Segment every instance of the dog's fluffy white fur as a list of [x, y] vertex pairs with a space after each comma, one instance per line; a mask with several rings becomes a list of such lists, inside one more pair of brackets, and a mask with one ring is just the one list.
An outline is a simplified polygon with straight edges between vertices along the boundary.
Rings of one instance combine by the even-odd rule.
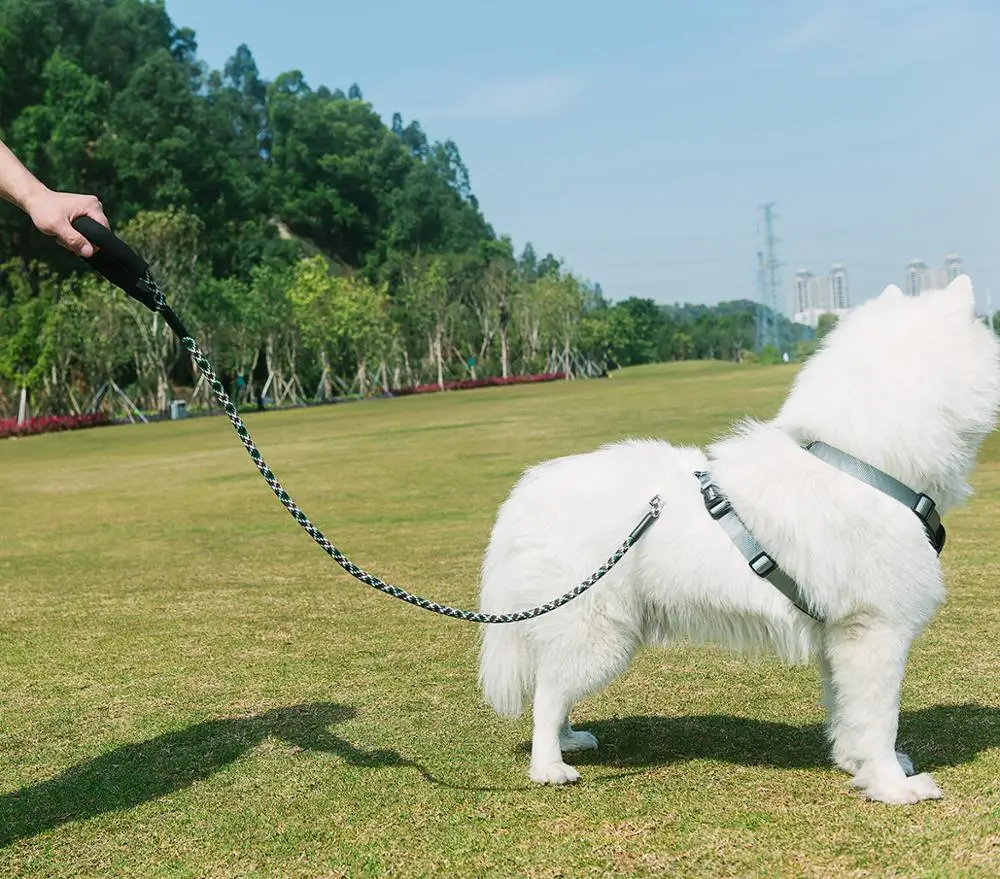
[[[901, 681], [911, 642], [932, 617], [945, 594], [939, 561], [916, 516], [896, 500], [814, 458], [801, 445], [819, 439], [868, 462], [934, 499], [942, 513], [970, 494], [967, 479], [982, 440], [993, 429], [1000, 398], [1000, 343], [976, 317], [971, 281], [962, 275], [945, 290], [909, 297], [894, 286], [847, 314], [801, 370], [778, 416], [768, 423], [745, 422], [703, 451], [656, 440], [628, 440], [585, 454], [551, 460], [527, 470], [499, 511], [482, 569], [481, 610], [497, 613], [538, 606], [592, 573], [632, 529], [655, 493], [665, 501], [661, 517], [612, 571], [586, 594], [553, 613], [522, 623], [486, 626], [481, 651], [480, 682], [486, 699], [501, 715], [518, 716], [532, 698], [534, 726], [529, 776], [538, 783], [576, 782], [580, 773], [563, 761], [563, 751], [598, 747], [592, 734], [572, 729], [568, 716], [575, 703], [622, 674], [639, 645], [667, 645], [684, 639], [753, 653], [774, 652], [790, 663], [818, 661], [834, 761], [868, 797], [885, 802], [910, 803], [942, 795], [929, 774], [914, 775], [910, 758], [895, 751]], [[821, 624], [801, 613], [772, 585], [755, 575], [719, 524], [707, 515], [694, 471], [707, 468], [761, 545], [799, 585]]]

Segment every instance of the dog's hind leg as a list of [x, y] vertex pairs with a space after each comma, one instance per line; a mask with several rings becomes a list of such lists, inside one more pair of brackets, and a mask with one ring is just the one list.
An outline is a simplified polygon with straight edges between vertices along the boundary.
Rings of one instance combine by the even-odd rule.
[[597, 739], [591, 732], [573, 729], [567, 716], [559, 730], [559, 741], [562, 753], [580, 750], [597, 749], [599, 744]]
[[560, 732], [574, 701], [555, 675], [545, 673], [540, 670], [537, 677], [533, 706], [533, 729], [530, 774], [532, 780], [541, 784], [563, 784], [577, 781], [580, 776], [577, 770], [563, 762], [560, 738]]
[[537, 668], [533, 709], [533, 729], [530, 777], [540, 784], [563, 784], [578, 781], [580, 772], [563, 761], [563, 752], [597, 748], [597, 738], [585, 731], [573, 729], [569, 722], [569, 713], [576, 702], [610, 683], [627, 668], [635, 647], [634, 643], [619, 643], [609, 650], [566, 650], [554, 645], [541, 657]]
[[835, 763], [855, 775], [852, 783], [872, 799], [889, 803], [914, 803], [922, 800], [939, 798], [943, 795], [929, 774], [906, 776], [908, 757], [905, 762], [895, 751], [901, 685], [911, 637], [883, 621], [866, 620], [826, 626], [823, 645], [830, 672], [829, 692], [833, 697], [835, 708], [829, 727]]

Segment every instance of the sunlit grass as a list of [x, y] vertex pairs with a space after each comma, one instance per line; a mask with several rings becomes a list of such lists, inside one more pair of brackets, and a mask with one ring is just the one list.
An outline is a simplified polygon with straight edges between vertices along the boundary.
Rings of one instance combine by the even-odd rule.
[[[225, 418], [207, 418], [0, 442], [0, 876], [332, 877], [337, 876], [984, 876], [1000, 874], [1000, 684], [997, 677], [1000, 443], [992, 436], [973, 480], [979, 493], [969, 507], [948, 517], [948, 604], [915, 647], [905, 684], [901, 737], [920, 769], [933, 771], [947, 798], [905, 809], [864, 802], [827, 763], [814, 671], [740, 659], [704, 647], [645, 652], [621, 680], [581, 705], [575, 719], [601, 739], [601, 750], [572, 758], [583, 770], [582, 784], [569, 789], [538, 789], [526, 779], [529, 721], [504, 722], [482, 705], [476, 687], [476, 627], [402, 605], [347, 577], [302, 533], [257, 475]], [[267, 461], [302, 508], [351, 559], [388, 580], [441, 601], [474, 608], [477, 570], [497, 507], [525, 465], [628, 435], [653, 435], [702, 444], [741, 414], [772, 415], [792, 378], [792, 369], [685, 364], [625, 371], [608, 380], [563, 382], [246, 416]]]

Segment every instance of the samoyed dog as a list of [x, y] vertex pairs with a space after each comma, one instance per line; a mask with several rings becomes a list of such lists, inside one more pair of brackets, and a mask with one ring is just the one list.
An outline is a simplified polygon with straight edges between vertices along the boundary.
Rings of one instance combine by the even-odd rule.
[[[609, 574], [581, 597], [549, 614], [523, 622], [484, 627], [479, 680], [487, 702], [501, 715], [518, 716], [531, 698], [534, 722], [529, 776], [538, 783], [561, 784], [579, 780], [579, 773], [562, 759], [565, 752], [598, 747], [595, 736], [570, 726], [573, 705], [621, 675], [640, 645], [664, 646], [684, 640], [758, 654], [767, 651], [797, 665], [815, 659], [818, 665], [833, 761], [867, 797], [889, 803], [910, 803], [943, 796], [929, 774], [915, 774], [909, 757], [895, 751], [901, 683], [910, 646], [945, 597], [938, 554], [916, 514], [899, 500], [810, 453], [805, 446], [818, 440], [867, 463], [933, 500], [942, 513], [971, 494], [967, 481], [981, 443], [993, 428], [1000, 399], [1000, 342], [977, 317], [971, 281], [964, 274], [944, 289], [907, 297], [895, 286], [847, 313], [799, 373], [778, 415], [769, 422], [746, 421], [703, 451], [658, 440], [627, 440], [587, 453], [547, 461], [526, 471], [500, 509], [482, 567], [480, 609], [490, 613], [509, 612], [543, 604], [580, 582], [601, 565], [641, 518], [654, 494], [663, 500], [662, 514]], [[796, 585], [807, 613], [751, 568], [731, 537], [709, 513], [697, 473], [706, 470], [748, 531]]]

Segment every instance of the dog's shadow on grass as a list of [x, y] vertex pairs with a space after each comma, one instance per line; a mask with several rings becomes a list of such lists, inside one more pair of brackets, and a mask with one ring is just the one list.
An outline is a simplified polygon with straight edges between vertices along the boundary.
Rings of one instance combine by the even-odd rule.
[[[115, 811], [123, 811], [183, 789], [218, 772], [267, 739], [275, 738], [299, 749], [333, 754], [351, 765], [370, 768], [405, 767], [416, 769], [428, 783], [461, 790], [511, 790], [453, 785], [435, 778], [422, 765], [391, 750], [363, 751], [328, 730], [356, 715], [355, 709], [330, 703], [313, 703], [275, 709], [248, 717], [211, 720], [142, 742], [122, 746], [100, 756], [79, 762], [54, 778], [0, 796], [0, 848], [60, 826]], [[792, 769], [821, 768], [830, 766], [824, 733], [819, 723], [802, 726], [723, 715], [695, 715], [676, 717], [639, 716], [579, 723], [579, 728], [592, 730], [602, 744], [599, 750], [574, 753], [570, 759], [576, 765], [606, 765], [628, 770], [700, 759], [722, 760], [743, 765]], [[910, 752], [920, 772], [968, 762], [985, 750], [1000, 748], [1000, 709], [968, 703], [901, 712], [899, 744]]]
[[329, 732], [328, 727], [353, 718], [355, 709], [330, 703], [312, 703], [270, 710], [254, 716], [211, 720], [134, 744], [123, 745], [103, 755], [80, 762], [53, 778], [0, 796], [0, 848], [64, 824], [130, 808], [177, 791], [213, 775], [267, 739], [274, 737], [300, 749], [332, 753], [351, 765], [364, 767], [409, 766], [423, 773], [423, 768], [392, 751], [363, 751]]
[[[694, 715], [675, 717], [638, 716], [607, 720], [573, 722], [576, 728], [588, 730], [598, 738], [600, 749], [569, 754], [569, 761], [577, 765], [605, 765], [635, 769], [700, 759], [719, 760], [747, 766], [764, 766], [786, 769], [822, 768], [831, 766], [827, 741], [822, 724], [797, 725], [724, 715]], [[969, 762], [983, 751], [1000, 748], [1000, 708], [969, 703], [903, 711], [900, 715], [898, 746], [909, 753], [920, 772]], [[530, 752], [530, 743], [523, 743], [521, 752]]]

